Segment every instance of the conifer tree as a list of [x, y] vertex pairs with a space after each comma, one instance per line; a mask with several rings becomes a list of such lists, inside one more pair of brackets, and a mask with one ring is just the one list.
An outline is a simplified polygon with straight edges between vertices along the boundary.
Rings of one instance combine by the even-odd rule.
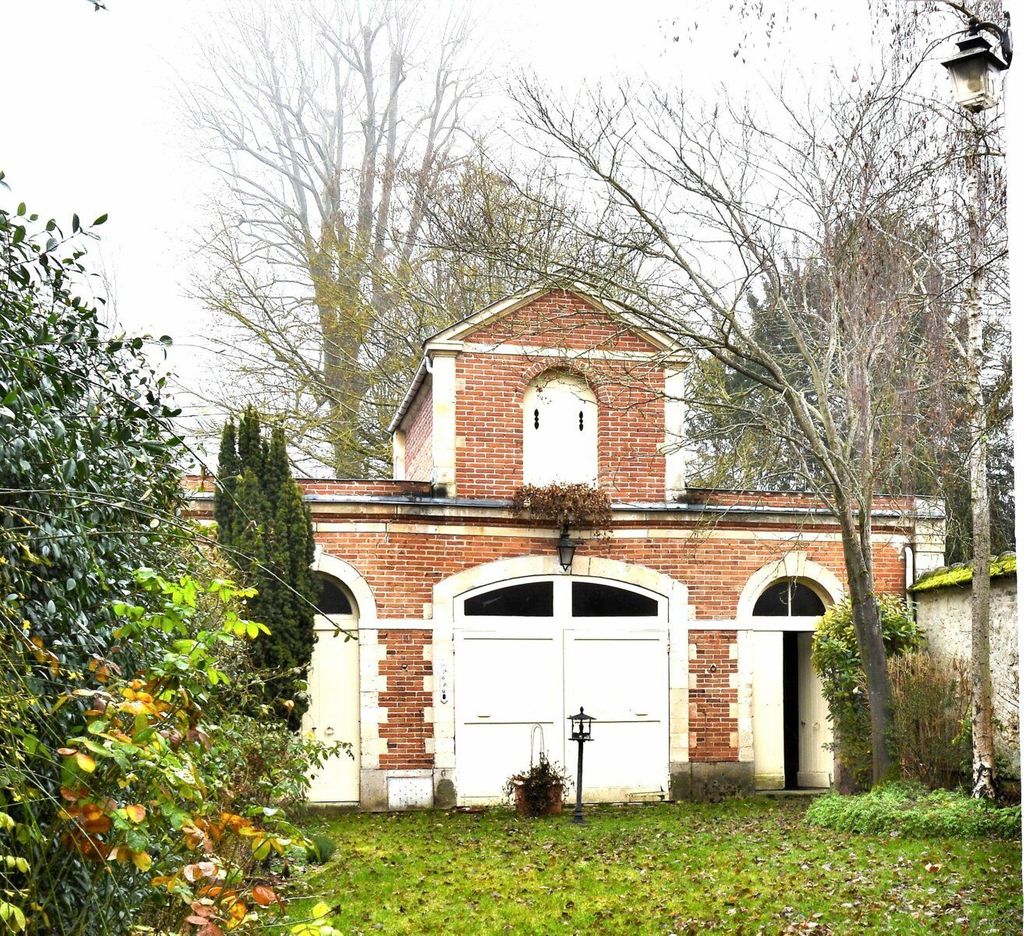
[[[263, 677], [264, 699], [272, 711], [297, 730], [308, 702], [301, 690], [312, 654], [316, 590], [315, 576], [310, 568], [314, 552], [311, 521], [299, 487], [291, 476], [284, 430], [276, 427], [267, 439], [261, 431], [258, 411], [248, 407], [240, 417], [237, 432], [230, 420], [223, 432], [218, 473], [226, 490], [215, 497], [215, 514], [225, 518], [219, 537], [246, 583], [257, 589], [257, 595], [247, 601], [248, 616], [267, 625], [271, 633], [251, 644], [250, 657], [254, 669]], [[231, 478], [230, 488], [223, 481]]]
[[233, 418], [229, 418], [224, 427], [218, 456], [217, 475], [217, 484], [214, 495], [214, 516], [218, 530], [218, 540], [223, 544], [230, 544], [232, 540], [232, 526], [234, 521], [236, 494], [240, 469], [237, 450], [236, 430]]
[[258, 478], [262, 476], [264, 457], [259, 413], [254, 407], [246, 407], [241, 416], [238, 427], [238, 459], [241, 473], [248, 469], [252, 469]]

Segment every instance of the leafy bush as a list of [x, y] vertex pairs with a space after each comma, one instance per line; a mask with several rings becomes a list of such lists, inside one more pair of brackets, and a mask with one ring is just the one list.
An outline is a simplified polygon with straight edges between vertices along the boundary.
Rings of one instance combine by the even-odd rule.
[[[828, 705], [834, 732], [833, 746], [842, 764], [858, 787], [868, 786], [871, 778], [871, 734], [865, 675], [862, 667], [850, 601], [846, 599], [828, 609], [817, 626], [812, 642], [812, 664], [822, 680], [822, 690]], [[923, 638], [905, 601], [895, 595], [881, 595], [877, 597], [881, 619], [883, 640], [888, 657], [898, 656], [919, 648]]]
[[970, 688], [966, 668], [962, 662], [940, 660], [924, 650], [889, 659], [889, 668], [893, 697], [893, 720], [892, 749], [904, 777], [922, 783], [932, 789], [941, 788], [952, 789], [960, 785], [969, 774], [971, 761], [971, 741], [969, 717]]
[[908, 783], [892, 783], [880, 786], [866, 793], [850, 796], [832, 793], [816, 798], [808, 809], [806, 819], [810, 824], [841, 832], [875, 834], [897, 834], [911, 838], [989, 838], [1018, 839], [1021, 833], [1021, 810], [1019, 806], [1004, 808], [962, 793], [943, 790], [929, 791], [923, 785]]
[[[214, 936], [224, 929], [250, 931], [279, 906], [272, 876], [307, 858], [309, 843], [292, 829], [282, 808], [302, 796], [307, 774], [329, 750], [298, 738], [283, 743], [241, 681], [231, 682], [239, 638], [254, 639], [267, 629], [239, 617], [238, 602], [249, 596], [218, 575], [216, 552], [196, 553], [205, 533], [179, 518], [182, 493], [177, 465], [184, 453], [162, 398], [165, 381], [149, 367], [144, 340], [107, 334], [94, 308], [73, 293], [74, 283], [86, 274], [80, 241], [88, 236], [74, 217], [70, 236], [19, 207], [14, 213], [0, 209], [0, 712], [0, 931], [82, 936], [130, 932], [142, 921], [162, 932], [183, 930]], [[239, 760], [258, 749], [263, 756], [245, 772], [237, 769]], [[142, 565], [165, 571], [134, 573]]]
[[54, 752], [83, 720], [88, 697], [76, 693], [104, 678], [142, 670], [159, 657], [164, 640], [153, 633], [131, 642], [116, 640], [115, 602], [136, 600], [141, 592], [131, 572], [142, 564], [175, 571], [181, 567], [180, 540], [190, 534], [177, 515], [182, 498], [178, 468], [182, 447], [168, 420], [177, 413], [164, 404], [165, 379], [148, 364], [144, 339], [110, 334], [101, 324], [95, 307], [75, 293], [86, 277], [84, 245], [91, 236], [75, 216], [65, 230], [52, 221], [43, 222], [22, 205], [12, 212], [0, 208], [0, 710], [0, 824], [0, 874], [0, 930], [25, 928], [48, 933], [125, 932], [146, 886], [131, 873], [94, 875], [53, 833], [60, 812], [63, 759]]

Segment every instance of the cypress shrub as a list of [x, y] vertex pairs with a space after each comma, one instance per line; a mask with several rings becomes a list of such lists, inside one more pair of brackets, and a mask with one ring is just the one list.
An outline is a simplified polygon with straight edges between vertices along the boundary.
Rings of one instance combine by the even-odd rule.
[[250, 662], [262, 678], [264, 702], [296, 731], [309, 702], [304, 689], [314, 640], [313, 623], [317, 590], [311, 567], [314, 551], [311, 521], [299, 487], [291, 475], [284, 432], [276, 427], [265, 438], [257, 410], [248, 407], [240, 418], [237, 431], [229, 419], [222, 434], [214, 510], [218, 523], [218, 538], [248, 584], [258, 591], [247, 603], [247, 615], [268, 625], [270, 635], [250, 645]]

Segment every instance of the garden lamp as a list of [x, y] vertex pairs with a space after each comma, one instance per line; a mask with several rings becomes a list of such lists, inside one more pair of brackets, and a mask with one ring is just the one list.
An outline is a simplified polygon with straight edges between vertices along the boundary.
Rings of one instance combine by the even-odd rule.
[[578, 714], [569, 717], [571, 724], [571, 733], [570, 740], [578, 742], [578, 758], [576, 788], [576, 802], [572, 822], [578, 824], [583, 824], [582, 785], [583, 755], [584, 742], [592, 740], [592, 729], [593, 717], [586, 714], [581, 706]]

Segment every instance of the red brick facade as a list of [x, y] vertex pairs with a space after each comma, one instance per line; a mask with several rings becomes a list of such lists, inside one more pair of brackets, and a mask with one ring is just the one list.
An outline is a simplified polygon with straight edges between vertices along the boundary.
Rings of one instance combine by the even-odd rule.
[[[433, 586], [450, 575], [493, 560], [550, 552], [554, 547], [553, 530], [535, 538], [450, 534], [429, 530], [435, 521], [426, 520], [423, 532], [323, 532], [316, 537], [329, 554], [342, 556], [360, 572], [376, 596], [380, 617], [422, 619], [424, 604], [431, 602]], [[647, 567], [687, 584], [696, 620], [729, 620], [735, 617], [740, 593], [752, 573], [796, 548], [841, 578], [844, 574], [841, 545], [836, 541], [751, 540], [744, 538], [719, 538], [728, 532], [718, 523], [715, 538], [702, 536], [699, 526], [692, 539], [663, 539], [644, 535], [634, 539], [607, 538], [585, 541], [576, 552], [580, 559], [593, 555]], [[893, 545], [881, 544], [875, 548], [875, 575], [880, 590], [902, 593], [905, 574], [903, 556]], [[779, 532], [768, 524], [733, 524], [738, 533]], [[680, 529], [682, 523], [644, 524], [649, 529]], [[417, 520], [403, 518], [403, 527], [416, 525]], [[333, 514], [330, 521], [336, 522], [341, 516]]]
[[380, 631], [378, 638], [387, 650], [379, 665], [379, 675], [386, 678], [387, 690], [379, 692], [379, 705], [387, 711], [387, 717], [379, 726], [379, 736], [386, 741], [387, 749], [380, 757], [380, 766], [385, 769], [410, 769], [430, 767], [433, 763], [433, 755], [426, 744], [432, 737], [432, 725], [425, 717], [431, 706], [432, 693], [426, 682], [432, 675], [432, 663], [428, 657], [432, 639], [432, 632], [425, 629]]
[[694, 631], [690, 636], [690, 674], [689, 705], [690, 759], [699, 762], [738, 761], [738, 721], [735, 710], [739, 698], [736, 685], [738, 652], [736, 631]]
[[[447, 598], [446, 619], [438, 618], [436, 585], [496, 561], [553, 556], [558, 530], [513, 516], [503, 503], [523, 481], [523, 399], [533, 380], [550, 369], [571, 371], [589, 382], [598, 402], [597, 452], [598, 482], [614, 503], [612, 527], [600, 535], [577, 529], [576, 569], [591, 559], [614, 560], [618, 570], [636, 570], [636, 588], [655, 572], [676, 603], [670, 653], [680, 653], [672, 690], [681, 700], [672, 725], [672, 761], [725, 765], [729, 770], [751, 765], [750, 714], [750, 685], [739, 691], [752, 669], [740, 660], [748, 631], [738, 623], [741, 594], [756, 573], [793, 554], [840, 583], [846, 578], [838, 525], [818, 497], [804, 493], [736, 492], [672, 487], [672, 503], [667, 496], [666, 428], [666, 348], [578, 296], [555, 291], [442, 340], [446, 379], [425, 363], [426, 376], [397, 422], [403, 434], [405, 481], [303, 480], [322, 554], [340, 561], [363, 591], [355, 595], [369, 660], [359, 659], [364, 687], [364, 771], [424, 772], [449, 785], [455, 757], [452, 709], [434, 686], [435, 669], [451, 680], [454, 667], [452, 597]], [[909, 497], [876, 498], [874, 567], [877, 590], [902, 594], [906, 578], [904, 545], [915, 542], [915, 500]], [[455, 499], [432, 485], [442, 422], [449, 434], [447, 471], [454, 467]], [[210, 480], [190, 479], [194, 516], [210, 517]], [[436, 400], [440, 387], [454, 384], [454, 400]], [[438, 726], [435, 709], [450, 721], [444, 731]], [[438, 662], [438, 639], [450, 656]]]
[[406, 421], [405, 477], [415, 480], [430, 481], [432, 470], [432, 389], [428, 383], [420, 391], [410, 408]]
[[505, 315], [469, 332], [465, 339], [473, 343], [487, 345], [514, 344], [550, 348], [647, 353], [658, 352], [658, 348], [626, 324], [610, 320], [608, 314], [579, 295], [562, 290], [552, 290]]

